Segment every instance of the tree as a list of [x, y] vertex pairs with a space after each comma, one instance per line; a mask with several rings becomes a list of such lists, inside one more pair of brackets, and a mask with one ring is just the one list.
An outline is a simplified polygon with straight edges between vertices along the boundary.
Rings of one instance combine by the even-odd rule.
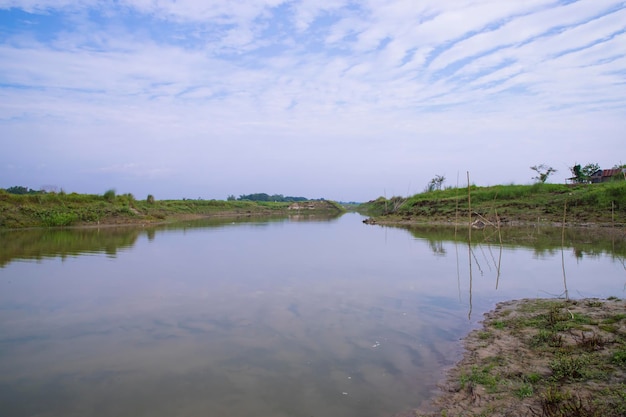
[[552, 167], [548, 166], [544, 164], [540, 164], [538, 165], [532, 166], [529, 168], [537, 173], [538, 174], [532, 178], [536, 180], [540, 183], [545, 183], [550, 175], [558, 171]]
[[42, 194], [46, 192], [42, 191], [38, 191], [27, 187], [21, 186], [13, 186], [6, 189], [4, 190], [8, 193], [13, 194], [23, 195], [30, 194]]
[[291, 202], [306, 201], [310, 201], [310, 199], [303, 197], [284, 196], [280, 194], [269, 195], [265, 193], [257, 193], [253, 194], [245, 195], [240, 195], [237, 200], [244, 201], [260, 201], [283, 202]]
[[573, 175], [572, 180], [574, 183], [583, 184], [591, 182], [591, 177], [594, 173], [600, 169], [599, 164], [595, 163], [590, 163], [582, 167], [579, 163], [569, 168]]
[[431, 179], [427, 187], [427, 191], [430, 192], [436, 190], [441, 190], [442, 186], [445, 181], [445, 176], [441, 175], [436, 175], [435, 177]]
[[20, 195], [28, 194], [28, 188], [23, 186], [13, 186], [8, 188], [7, 187], [6, 191], [11, 194], [15, 194]]
[[115, 189], [108, 189], [103, 195], [104, 199], [109, 202], [114, 202], [116, 197], [116, 193]]

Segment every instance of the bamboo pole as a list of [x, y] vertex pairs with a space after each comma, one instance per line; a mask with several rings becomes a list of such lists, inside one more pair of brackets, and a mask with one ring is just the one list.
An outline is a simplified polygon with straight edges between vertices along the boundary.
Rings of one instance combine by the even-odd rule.
[[472, 282], [473, 278], [472, 273], [472, 251], [471, 247], [472, 231], [472, 218], [471, 203], [470, 182], [470, 178], [469, 171], [467, 171], [468, 195], [468, 221], [469, 219], [468, 228], [468, 251], [469, 273], [469, 304], [468, 319], [471, 320], [472, 308]]
[[562, 245], [561, 249], [562, 255], [562, 268], [564, 284], [564, 292], [566, 300], [570, 300], [569, 299], [566, 276], [565, 268], [564, 251], [565, 232], [566, 216], [566, 201], [564, 204], [563, 218], [562, 227]]

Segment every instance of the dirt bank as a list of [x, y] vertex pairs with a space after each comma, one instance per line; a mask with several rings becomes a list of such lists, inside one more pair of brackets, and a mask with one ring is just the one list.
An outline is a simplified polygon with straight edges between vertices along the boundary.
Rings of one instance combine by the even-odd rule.
[[599, 416], [609, 417], [626, 416], [626, 302], [618, 299], [586, 299], [582, 300], [526, 299], [501, 303], [485, 317], [483, 328], [473, 331], [465, 340], [466, 351], [463, 358], [449, 373], [447, 381], [441, 388], [441, 395], [428, 405], [409, 414], [415, 416], [431, 417], [452, 416]]

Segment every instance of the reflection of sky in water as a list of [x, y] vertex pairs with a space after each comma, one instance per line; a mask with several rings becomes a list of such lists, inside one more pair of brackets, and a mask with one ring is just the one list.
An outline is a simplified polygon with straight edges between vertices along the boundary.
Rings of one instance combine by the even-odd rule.
[[[47, 412], [52, 416], [92, 415], [97, 416], [142, 415], [158, 416], [251, 415], [294, 416], [380, 416], [414, 406], [429, 395], [442, 369], [458, 358], [459, 340], [497, 301], [514, 298], [559, 295], [564, 291], [561, 251], [537, 257], [532, 250], [506, 247], [501, 255], [498, 246], [476, 245], [472, 247], [471, 301], [467, 245], [444, 242], [434, 244], [413, 237], [404, 230], [365, 226], [357, 215], [347, 215], [338, 221], [323, 223], [288, 222], [228, 227], [157, 231], [152, 240], [142, 233], [133, 246], [111, 258], [106, 254], [10, 263], [0, 270], [0, 415], [24, 416]], [[569, 293], [571, 297], [623, 295], [626, 272], [621, 263], [604, 256], [579, 260], [565, 250], [565, 268]], [[498, 280], [498, 259], [502, 269]]]

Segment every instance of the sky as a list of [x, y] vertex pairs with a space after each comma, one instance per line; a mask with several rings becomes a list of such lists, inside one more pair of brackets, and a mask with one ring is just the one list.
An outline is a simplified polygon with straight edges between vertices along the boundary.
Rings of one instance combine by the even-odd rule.
[[529, 168], [542, 163], [557, 170], [547, 182], [563, 183], [575, 163], [598, 163], [603, 169], [626, 163], [626, 2], [603, 0], [238, 0], [0, 0], [0, 189], [16, 185], [99, 195], [110, 189], [142, 199], [151, 193], [157, 199], [201, 198], [218, 199], [260, 192], [344, 201], [367, 201], [382, 196], [406, 196], [421, 192], [437, 174], [445, 177], [444, 186], [467, 185], [467, 175], [473, 185], [531, 184], [536, 173]]

